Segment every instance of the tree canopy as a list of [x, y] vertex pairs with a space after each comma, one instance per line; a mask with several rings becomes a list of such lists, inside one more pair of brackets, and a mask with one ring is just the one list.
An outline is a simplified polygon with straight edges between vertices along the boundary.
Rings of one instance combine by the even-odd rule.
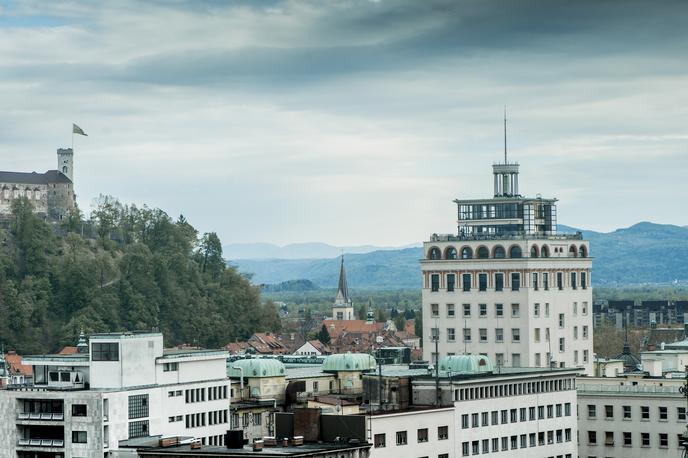
[[14, 348], [23, 353], [54, 351], [65, 345], [73, 345], [80, 331], [94, 332], [161, 329], [168, 345], [187, 343], [210, 347], [218, 347], [236, 339], [247, 339], [254, 331], [279, 331], [280, 319], [274, 304], [261, 299], [259, 288], [223, 261], [220, 238], [213, 232], [200, 235], [182, 215], [175, 221], [162, 210], [122, 204], [114, 198], [100, 196], [89, 219], [83, 219], [77, 208], [60, 224], [47, 222], [34, 213], [29, 201], [24, 198], [14, 200], [10, 217], [0, 228], [0, 339], [6, 348]]

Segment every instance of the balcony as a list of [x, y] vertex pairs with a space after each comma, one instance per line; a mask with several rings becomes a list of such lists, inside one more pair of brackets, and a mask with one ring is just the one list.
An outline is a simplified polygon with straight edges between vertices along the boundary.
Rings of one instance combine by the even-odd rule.
[[20, 439], [16, 442], [18, 447], [41, 447], [60, 448], [64, 447], [64, 439], [35, 439]]
[[64, 413], [19, 413], [17, 416], [17, 420], [26, 421], [64, 421]]
[[537, 233], [527, 234], [524, 232], [513, 232], [506, 234], [466, 234], [462, 235], [448, 234], [432, 234], [430, 238], [430, 242], [443, 242], [466, 241], [515, 240], [533, 239], [546, 240], [583, 240], [582, 233], [578, 232], [574, 234], [553, 234]]

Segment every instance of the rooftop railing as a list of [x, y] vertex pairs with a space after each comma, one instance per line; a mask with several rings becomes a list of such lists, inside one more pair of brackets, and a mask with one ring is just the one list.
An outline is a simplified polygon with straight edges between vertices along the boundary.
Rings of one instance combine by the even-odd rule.
[[678, 396], [682, 396], [679, 391], [679, 386], [636, 385], [615, 385], [595, 384], [579, 383], [577, 385], [578, 392], [591, 393], [617, 393], [640, 394], [674, 394]]
[[52, 447], [50, 448], [59, 447], [64, 447], [64, 439], [18, 439], [17, 445], [21, 447]]
[[464, 241], [517, 240], [531, 239], [550, 240], [583, 240], [582, 232], [578, 232], [574, 234], [547, 234], [541, 233], [527, 234], [524, 232], [517, 233], [501, 234], [467, 234], [463, 235], [447, 234], [432, 234], [430, 237], [430, 242]]

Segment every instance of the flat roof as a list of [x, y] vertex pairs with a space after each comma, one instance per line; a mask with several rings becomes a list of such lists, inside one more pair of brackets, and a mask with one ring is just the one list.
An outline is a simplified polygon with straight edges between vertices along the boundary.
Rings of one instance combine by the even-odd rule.
[[367, 449], [371, 447], [371, 444], [365, 443], [358, 443], [354, 444], [344, 443], [305, 443], [304, 445], [296, 446], [290, 445], [286, 447], [278, 446], [265, 447], [260, 451], [253, 451], [252, 447], [248, 446], [238, 449], [231, 449], [224, 446], [211, 446], [205, 445], [197, 449], [192, 449], [190, 445], [186, 445], [167, 447], [158, 447], [142, 449], [138, 449], [139, 456], [162, 456], [169, 455], [174, 457], [179, 456], [209, 456], [222, 457], [247, 456], [290, 457], [311, 456], [318, 453], [326, 454], [344, 450]]
[[225, 350], [202, 349], [192, 350], [177, 350], [173, 349], [171, 350], [164, 350], [163, 356], [156, 358], [157, 360], [164, 359], [164, 360], [171, 359], [176, 359], [189, 357], [204, 356], [219, 356], [225, 358], [230, 354]]
[[89, 353], [77, 353], [75, 354], [59, 354], [37, 355], [32, 355], [24, 356], [22, 363], [24, 365], [28, 365], [34, 363], [49, 363], [53, 362], [59, 364], [77, 363], [77, 365], [83, 365], [84, 363], [88, 364], [89, 360]]
[[128, 338], [151, 337], [162, 337], [162, 332], [153, 332], [143, 331], [139, 332], [133, 331], [135, 332], [122, 332], [100, 333], [95, 333], [90, 335], [88, 339], [123, 339]]

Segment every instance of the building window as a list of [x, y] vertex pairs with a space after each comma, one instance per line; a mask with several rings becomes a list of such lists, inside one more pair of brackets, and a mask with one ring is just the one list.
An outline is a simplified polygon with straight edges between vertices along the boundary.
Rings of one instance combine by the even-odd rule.
[[450, 342], [454, 342], [455, 340], [455, 329], [453, 328], [447, 328], [447, 340]]
[[439, 328], [431, 328], [431, 336], [432, 340], [439, 340]]
[[478, 276], [479, 282], [479, 291], [487, 291], [487, 274], [481, 272]]
[[462, 277], [462, 289], [465, 293], [471, 290], [471, 274], [463, 274]]
[[512, 367], [521, 367], [520, 357], [520, 353], [512, 353]]
[[588, 431], [588, 444], [591, 445], [596, 445], [597, 443], [596, 431]]
[[503, 291], [504, 283], [504, 274], [502, 273], [496, 273], [495, 276], [495, 291]]
[[564, 328], [565, 324], [565, 314], [561, 313], [560, 313], [558, 318], [559, 328]]
[[469, 328], [465, 328], [463, 329], [464, 335], [464, 342], [471, 342], [471, 329]]
[[72, 416], [81, 416], [79, 417], [87, 416], [87, 406], [84, 404], [73, 404], [72, 407]]
[[480, 328], [479, 331], [479, 338], [481, 343], [483, 343], [487, 342], [487, 329], [485, 328]]
[[677, 417], [678, 421], [686, 421], [686, 408], [684, 407], [677, 407]]
[[478, 455], [480, 452], [480, 443], [478, 440], [474, 440], [473, 442], [472, 440], [472, 454], [474, 455]]
[[613, 446], [614, 444], [614, 435], [613, 431], [606, 431], [605, 434], [605, 445], [608, 446]]
[[128, 397], [128, 403], [129, 419], [133, 419], [147, 417], [149, 416], [148, 394], [143, 395], [134, 395]]
[[455, 288], [456, 278], [455, 274], [448, 274], [447, 277], [447, 291], [451, 292], [455, 291]]
[[660, 448], [667, 448], [668, 446], [668, 434], [666, 433], [659, 433], [659, 444]]
[[573, 339], [576, 340], [578, 339], [578, 326], [574, 326], [573, 329]]
[[447, 304], [447, 317], [452, 318], [456, 317], [455, 316], [455, 305], [453, 304]]
[[541, 337], [540, 328], [534, 328], [534, 342], [536, 343], [540, 342]]
[[118, 343], [93, 343], [91, 347], [91, 361], [119, 361], [119, 347]]
[[435, 292], [439, 291], [439, 274], [432, 274], [431, 277], [431, 291]]
[[463, 429], [467, 429], [469, 426], [469, 419], [468, 414], [462, 414], [462, 427]]
[[479, 304], [479, 316], [482, 317], [487, 317], [487, 304]]
[[502, 353], [495, 353], [495, 361], [498, 367], [500, 367], [504, 365], [504, 354]]
[[164, 363], [163, 366], [163, 371], [165, 372], [174, 371], [178, 371], [178, 363], [174, 362], [176, 363]]
[[541, 353], [535, 353], [535, 367], [541, 367]]
[[480, 426], [479, 423], [479, 417], [478, 413], [475, 413], [471, 414], [471, 427], [475, 428]]
[[495, 342], [500, 343], [504, 341], [503, 330], [503, 328], [495, 328]]
[[470, 452], [469, 446], [469, 442], [462, 442], [462, 456], [469, 456]]
[[641, 435], [641, 446], [644, 447], [649, 447], [650, 445], [650, 437], [649, 433], [645, 432], [642, 432]]
[[540, 316], [540, 304], [535, 302], [533, 310], [534, 314], [534, 318], [535, 316], [536, 318]]
[[659, 420], [662, 421], [667, 421], [668, 419], [668, 414], [667, 407], [659, 407]]
[[520, 273], [512, 273], [511, 276], [511, 290], [514, 291], [519, 291], [520, 289]]
[[464, 259], [471, 259], [472, 257], [472, 251], [470, 247], [463, 247], [461, 251], [461, 258]]
[[447, 440], [448, 438], [448, 426], [439, 426], [438, 429], [438, 440]]
[[511, 304], [511, 316], [512, 318], [516, 318], [520, 317], [520, 305], [518, 304]]
[[428, 442], [428, 431], [427, 427], [422, 429], [418, 429], [417, 432], [417, 439], [418, 443], [421, 443]]
[[144, 421], [137, 421], [129, 422], [128, 428], [129, 438], [134, 438], [148, 436], [149, 432], [149, 427], [148, 429], [149, 424], [148, 419]]
[[587, 273], [585, 272], [581, 272], [580, 274], [580, 278], [581, 288], [583, 289], [587, 289]]
[[623, 408], [623, 419], [626, 420], [630, 420], [631, 418], [631, 406], [624, 405]]
[[465, 318], [469, 318], [471, 315], [471, 304], [463, 304], [463, 317]]
[[399, 445], [406, 445], [407, 443], [407, 431], [399, 431], [397, 432], [396, 433], [396, 444]]
[[82, 444], [86, 444], [87, 442], [87, 432], [85, 431], [72, 431], [72, 443]]
[[577, 289], [577, 273], [575, 272], [571, 272], [571, 285], [572, 289]]
[[533, 274], [532, 272], [532, 286], [534, 290], [538, 290], [539, 288], [539, 277], [538, 273], [534, 272]]
[[588, 410], [588, 418], [592, 419], [595, 418], [596, 418], [596, 406], [594, 405], [590, 405], [590, 404], [587, 406]]
[[499, 318], [504, 316], [504, 313], [503, 304], [495, 304], [495, 316]]
[[439, 317], [439, 305], [437, 304], [431, 304], [431, 316], [434, 317]]
[[641, 406], [641, 420], [649, 420], [650, 417], [649, 412], [649, 406]]
[[375, 434], [374, 437], [374, 447], [377, 448], [385, 448], [386, 446], [386, 434], [382, 433], [383, 434]]
[[564, 352], [565, 350], [565, 338], [561, 337], [563, 338], [559, 338], [559, 350], [560, 352]]
[[549, 273], [545, 272], [543, 274], [543, 287], [545, 290], [549, 290]]
[[632, 446], [632, 436], [631, 432], [623, 432], [623, 445], [628, 447]]
[[586, 350], [583, 350], [583, 363], [587, 363], [589, 359], [589, 352], [586, 348]]
[[605, 405], [605, 418], [609, 419], [613, 419], [614, 418], [613, 411], [613, 406], [611, 405]]
[[520, 342], [520, 328], [512, 328], [512, 342]]
[[557, 286], [559, 290], [562, 290], [563, 288], [563, 273], [561, 272], [557, 272], [556, 276], [557, 280]]

